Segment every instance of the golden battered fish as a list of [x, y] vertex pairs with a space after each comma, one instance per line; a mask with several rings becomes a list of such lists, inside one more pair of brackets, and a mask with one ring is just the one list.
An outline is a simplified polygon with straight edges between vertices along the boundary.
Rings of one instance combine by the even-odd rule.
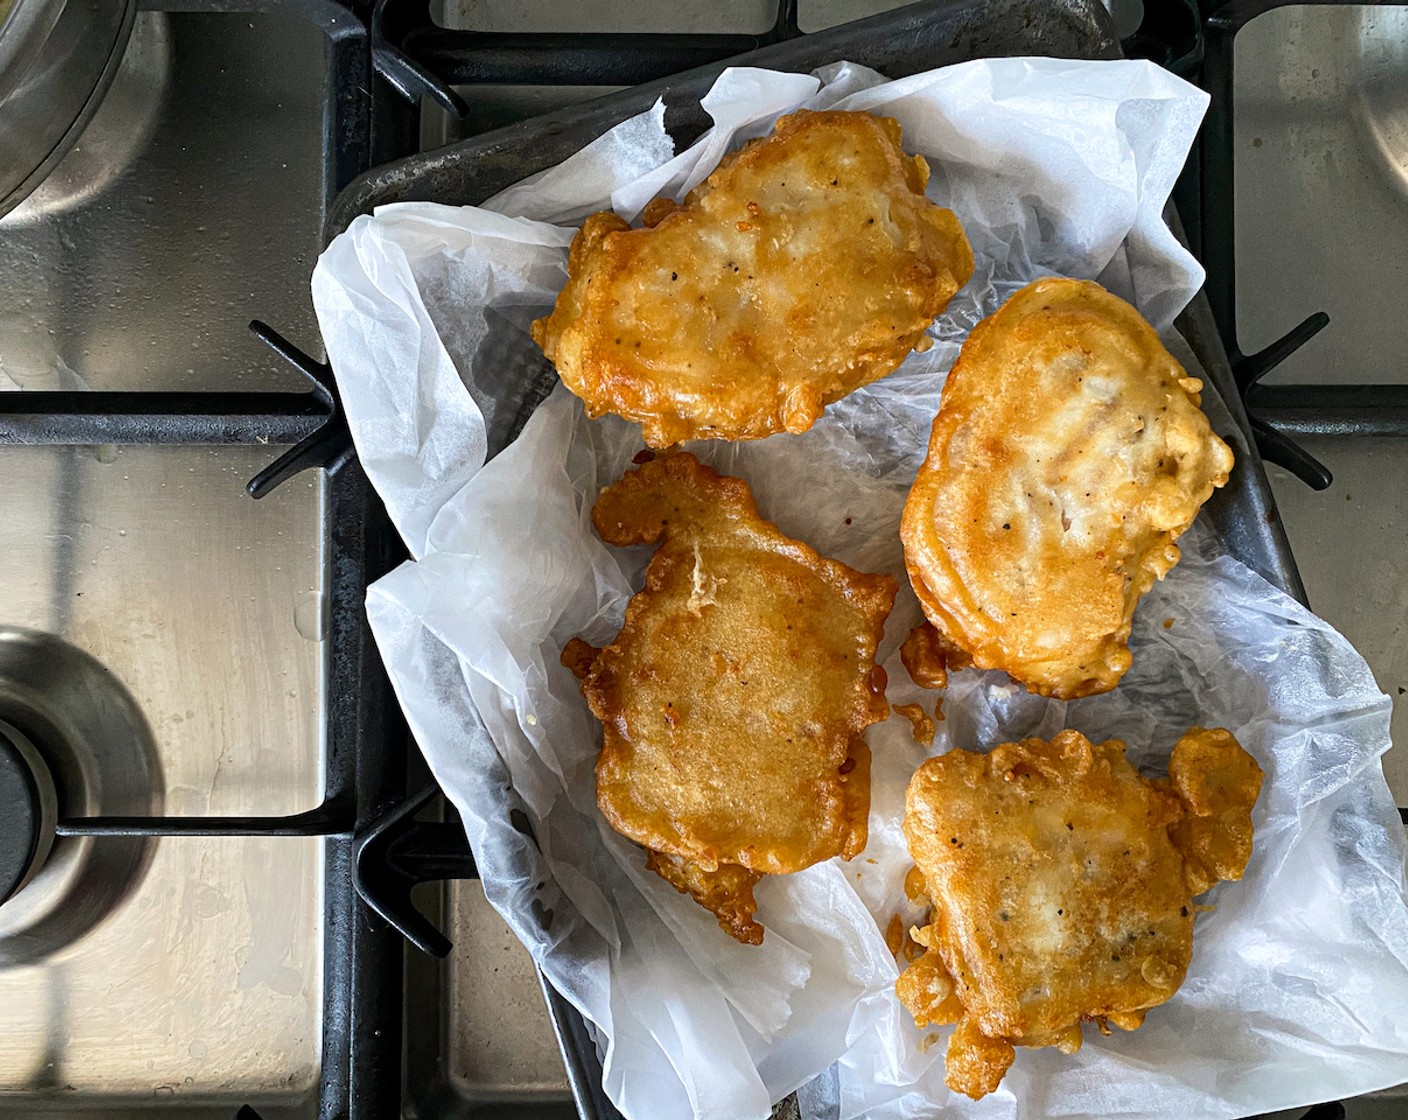
[[751, 940], [751, 873], [788, 873], [838, 855], [848, 858], [865, 846], [871, 760], [861, 732], [889, 714], [875, 653], [898, 586], [890, 576], [861, 574], [788, 537], [759, 516], [746, 482], [714, 472], [686, 453], [648, 461], [600, 494], [592, 518], [601, 538], [617, 546], [660, 543], [616, 639], [600, 652], [575, 639], [561, 657], [582, 679], [582, 692], [604, 729], [597, 766], [597, 801], [615, 830], [652, 850], [651, 867], [716, 913], [722, 926], [741, 940]]
[[758, 439], [780, 431], [806, 432], [821, 415], [826, 405], [893, 371], [913, 348], [926, 346], [925, 331], [973, 271], [972, 251], [956, 217], [924, 197], [929, 170], [922, 157], [904, 155], [898, 122], [864, 113], [799, 111], [779, 119], [774, 132], [726, 158], [680, 205], [657, 199], [645, 211], [646, 228], [636, 229], [610, 211], [588, 217], [571, 246], [567, 282], [551, 315], [532, 324], [533, 337], [593, 417], [610, 412], [641, 423], [646, 444], [659, 448], [692, 438]]
[[980, 668], [1001, 668], [1035, 693], [1067, 699], [1109, 691], [1132, 662], [1127, 642], [1137, 601], [1180, 559], [1175, 540], [1192, 524], [1202, 504], [1230, 475], [1233, 453], [1213, 431], [1199, 406], [1201, 383], [1184, 372], [1136, 310], [1094, 283], [1051, 278], [1024, 287], [971, 333], [945, 385], [925, 460], [906, 504], [902, 524], [906, 563], [915, 592], [956, 667], [968, 659]]
[[898, 979], [896, 993], [921, 1026], [957, 1023], [947, 1051], [947, 1085], [975, 1099], [994, 1090], [1013, 1060], [1013, 1046], [1054, 1046], [1069, 1054], [1080, 1048], [1084, 1021], [1136, 1030], [1148, 1010], [1168, 1000], [1182, 983], [1191, 957], [1196, 896], [1219, 879], [1239, 879], [1251, 854], [1251, 811], [1261, 788], [1262, 771], [1227, 730], [1193, 728], [1173, 747], [1169, 779], [1145, 780], [1130, 765], [1118, 740], [1094, 745], [1076, 731], [1063, 731], [1049, 742], [1033, 739], [1001, 745], [986, 755], [957, 750], [923, 763], [908, 787], [904, 832], [933, 904], [929, 922], [916, 937], [928, 950]]

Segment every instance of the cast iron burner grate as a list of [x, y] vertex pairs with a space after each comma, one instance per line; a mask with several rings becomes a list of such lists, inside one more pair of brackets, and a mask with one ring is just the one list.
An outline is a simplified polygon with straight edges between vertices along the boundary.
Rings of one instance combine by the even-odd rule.
[[[474, 863], [459, 822], [418, 820], [441, 796], [433, 782], [407, 796], [408, 738], [367, 626], [362, 605], [367, 586], [405, 555], [353, 452], [330, 369], [258, 321], [251, 330], [309, 380], [307, 392], [28, 392], [0, 394], [0, 445], [265, 444], [289, 448], [248, 484], [249, 495], [258, 499], [298, 472], [312, 468], [328, 471], [331, 624], [326, 782], [319, 807], [283, 817], [60, 817], [53, 831], [60, 837], [313, 836], [326, 837], [324, 1039], [317, 1114], [326, 1120], [373, 1120], [400, 1114], [402, 1100], [403, 938], [428, 954], [445, 957], [451, 942], [411, 905], [411, 890], [418, 883], [474, 877]], [[326, 106], [323, 144], [325, 219], [336, 197], [359, 173], [418, 151], [420, 98], [461, 119], [470, 108], [453, 87], [486, 83], [521, 85], [634, 85], [798, 37], [797, 0], [781, 0], [765, 34], [499, 34], [446, 30], [432, 22], [428, 0], [289, 0], [278, 8], [301, 15], [326, 33]], [[1126, 47], [1189, 74], [1201, 66], [1215, 100], [1183, 209], [1209, 272], [1208, 293], [1255, 421], [1261, 452], [1318, 485], [1329, 475], [1290, 441], [1287, 434], [1408, 434], [1408, 389], [1357, 387], [1349, 390], [1269, 389], [1256, 385], [1267, 370], [1325, 323], [1315, 315], [1268, 350], [1246, 357], [1236, 348], [1232, 314], [1231, 39], [1252, 16], [1290, 0], [1242, 0], [1203, 18], [1182, 0], [1156, 7]], [[547, 989], [578, 1111], [586, 1118], [619, 1116], [601, 1092], [594, 1046], [579, 1016]], [[0, 749], [0, 799], [13, 797], [18, 813], [0, 837], [0, 889], [36, 835], [25, 816], [34, 798], [9, 753]], [[271, 0], [143, 0], [145, 9], [189, 13], [255, 12], [269, 9]], [[1305, 1120], [1341, 1120], [1343, 1107], [1327, 1103], [1307, 1112]], [[248, 1104], [235, 1113], [239, 1120], [259, 1120]]]

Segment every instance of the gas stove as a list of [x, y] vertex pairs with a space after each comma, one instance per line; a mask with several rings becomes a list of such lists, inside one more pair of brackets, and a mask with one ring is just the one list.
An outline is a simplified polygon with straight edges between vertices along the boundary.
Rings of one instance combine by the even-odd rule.
[[[141, 8], [122, 67], [78, 145], [34, 195], [0, 222], [0, 390], [0, 507], [13, 532], [0, 566], [8, 594], [0, 641], [0, 1116], [287, 1117], [617, 1116], [600, 1091], [594, 1044], [482, 897], [463, 833], [411, 745], [363, 619], [364, 588], [404, 555], [352, 452], [311, 309], [307, 277], [326, 239], [395, 176], [365, 172], [519, 120], [895, 6], [889, 3], [676, 5], [420, 2], [158, 0]], [[1401, 130], [1320, 172], [1296, 147], [1309, 124], [1360, 111], [1363, 74], [1379, 75], [1376, 121], [1402, 121], [1402, 9], [1325, 5], [1270, 13], [1271, 0], [1197, 13], [1188, 0], [1132, 17], [1124, 45], [1204, 82], [1216, 96], [1208, 131], [1177, 198], [1190, 240], [1210, 268], [1205, 343], [1230, 353], [1274, 486], [1313, 603], [1367, 650], [1390, 693], [1403, 673], [1402, 579], [1392, 547], [1397, 507], [1382, 480], [1402, 468], [1385, 442], [1367, 445], [1346, 434], [1406, 435], [1401, 388], [1329, 390], [1306, 381], [1387, 379], [1392, 345], [1365, 352], [1378, 367], [1343, 357], [1374, 320], [1342, 276], [1317, 284], [1305, 260], [1344, 231], [1279, 238], [1279, 222], [1313, 225], [1313, 190], [1338, 191], [1347, 170], [1362, 173], [1382, 220], [1353, 222], [1359, 275], [1391, 293], [1408, 220], [1372, 186], [1385, 167], [1408, 179]], [[1263, 348], [1301, 310], [1329, 307], [1338, 345], [1294, 372], [1295, 391], [1255, 387], [1287, 342], [1244, 358], [1239, 338]], [[1340, 548], [1359, 518], [1383, 524], [1384, 542], [1370, 555]], [[1324, 472], [1296, 440], [1353, 484], [1345, 496], [1316, 494]], [[1389, 1115], [1402, 1101], [1349, 1102], [1351, 1117]], [[1320, 101], [1285, 89], [1286, 66]]]

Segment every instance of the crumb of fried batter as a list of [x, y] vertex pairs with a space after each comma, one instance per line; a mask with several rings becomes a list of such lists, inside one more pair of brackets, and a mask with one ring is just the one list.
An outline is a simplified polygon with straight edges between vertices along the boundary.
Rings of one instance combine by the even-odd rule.
[[893, 711], [910, 721], [912, 735], [915, 741], [925, 746], [931, 746], [935, 736], [935, 723], [919, 703], [892, 705]]
[[898, 955], [903, 947], [905, 936], [904, 922], [900, 913], [895, 913], [890, 919], [885, 932], [885, 941], [892, 956]]
[[907, 873], [904, 882], [904, 890], [907, 897], [911, 902], [928, 897], [928, 888], [922, 872], [918, 866], [912, 866]]
[[942, 689], [948, 686], [948, 658], [935, 627], [927, 620], [912, 629], [901, 646], [901, 660], [914, 683], [921, 688]]

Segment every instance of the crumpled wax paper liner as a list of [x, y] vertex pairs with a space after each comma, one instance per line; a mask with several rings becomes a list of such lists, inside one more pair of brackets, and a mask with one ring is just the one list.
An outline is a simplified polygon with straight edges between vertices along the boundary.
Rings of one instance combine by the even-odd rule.
[[558, 655], [572, 635], [603, 645], [614, 636], [649, 551], [608, 549], [589, 527], [590, 504], [642, 447], [637, 427], [612, 417], [589, 422], [526, 335], [561, 287], [574, 222], [608, 205], [631, 219], [657, 194], [679, 197], [706, 176], [723, 154], [796, 107], [871, 110], [894, 116], [933, 170], [929, 196], [957, 212], [975, 248], [977, 273], [931, 330], [933, 349], [835, 405], [807, 435], [691, 446], [702, 459], [750, 481], [764, 515], [829, 556], [899, 577], [902, 590], [882, 648], [893, 702], [935, 700], [912, 685], [893, 651], [920, 613], [904, 577], [897, 527], [948, 369], [969, 329], [1022, 283], [1049, 273], [1099, 279], [1166, 331], [1203, 279], [1160, 215], [1206, 104], [1202, 93], [1147, 63], [1007, 59], [967, 63], [893, 82], [844, 62], [809, 75], [725, 71], [704, 101], [716, 126], [676, 155], [659, 105], [602, 136], [570, 159], [474, 207], [400, 204], [359, 219], [326, 250], [314, 274], [314, 301], [361, 460], [415, 558], [368, 590], [369, 619], [404, 710], [435, 775], [462, 814], [488, 896], [559, 991], [588, 1018], [600, 1047], [606, 1092], [628, 1118], [755, 1118], [795, 1088], [806, 1114], [819, 1117], [1109, 1117], [1230, 1116], [1356, 1093], [1408, 1079], [1408, 945], [1402, 832], [1378, 762], [1388, 743], [1389, 702], [1346, 639], [1235, 561], [1200, 527], [1185, 537], [1185, 561], [1147, 597], [1135, 620], [1135, 665], [1115, 693], [1067, 704], [1030, 696], [996, 673], [959, 672], [946, 694], [934, 752], [1073, 728], [1129, 741], [1134, 759], [1157, 771], [1175, 738], [1192, 723], [1231, 727], [1269, 775], [1255, 814], [1256, 848], [1244, 882], [1219, 886], [1201, 919], [1185, 986], [1136, 1033], [1090, 1034], [1078, 1056], [1023, 1050], [998, 1092], [974, 1104], [942, 1087], [944, 1032], [919, 1032], [892, 995], [898, 970], [880, 931], [896, 911], [916, 920], [900, 886], [909, 862], [899, 830], [905, 783], [925, 754], [899, 716], [869, 732], [874, 758], [869, 848], [859, 857], [765, 880], [757, 890], [766, 943], [747, 948], [722, 935], [711, 916], [645, 870], [642, 851], [607, 828], [595, 807], [593, 767], [600, 733]]

